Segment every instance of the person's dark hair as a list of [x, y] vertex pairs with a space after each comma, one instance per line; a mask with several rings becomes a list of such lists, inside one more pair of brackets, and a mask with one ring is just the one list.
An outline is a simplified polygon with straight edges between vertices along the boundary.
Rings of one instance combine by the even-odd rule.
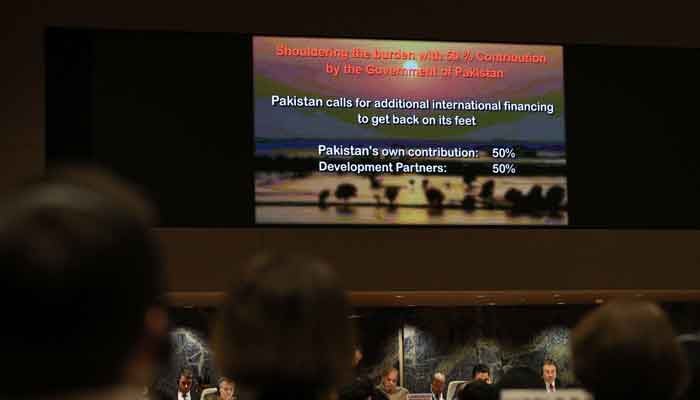
[[162, 300], [163, 286], [160, 251], [152, 228], [156, 215], [143, 198], [118, 179], [103, 172], [82, 170], [63, 170], [18, 188], [0, 200], [0, 264], [3, 268], [0, 283], [0, 303], [7, 305], [3, 320], [8, 323], [2, 331], [4, 347], [3, 360], [12, 367], [11, 384], [2, 386], [0, 391], [9, 397], [15, 393], [36, 396], [104, 387], [118, 383], [124, 376], [126, 363], [144, 332], [144, 320], [148, 309]]
[[[665, 314], [657, 305], [647, 302], [623, 302], [609, 303], [588, 314], [576, 327], [572, 334], [572, 355], [574, 371], [583, 386], [593, 393], [596, 400], [614, 400], [626, 398], [664, 400], [673, 399], [683, 391], [687, 383], [687, 361], [677, 340], [670, 322]], [[659, 368], [663, 368], [663, 373], [659, 373]]]
[[480, 380], [478, 380], [465, 385], [464, 388], [458, 393], [457, 400], [496, 400], [498, 397], [498, 392], [496, 388], [492, 385]]
[[474, 366], [472, 370], [472, 379], [474, 379], [478, 373], [488, 373], [490, 376], [490, 370], [488, 366], [484, 364], [480, 363], [479, 363], [475, 365]]
[[192, 369], [188, 367], [185, 367], [181, 369], [179, 374], [178, 375], [178, 380], [183, 377], [194, 379], [194, 373]]
[[[345, 293], [331, 269], [325, 264], [315, 260], [298, 256], [264, 255], [257, 258], [241, 272], [239, 272], [231, 285], [215, 328], [214, 340], [218, 364], [222, 373], [234, 379], [242, 385], [257, 390], [259, 397], [271, 397], [279, 394], [289, 398], [320, 393], [349, 380], [354, 353], [350, 322], [347, 318], [349, 307]], [[282, 393], [272, 393], [275, 389]]]
[[550, 365], [554, 366], [557, 370], [558, 372], [558, 367], [556, 363], [553, 359], [549, 358], [545, 358], [542, 363], [542, 367], [549, 365]]
[[543, 383], [540, 375], [528, 367], [515, 367], [508, 370], [498, 382], [498, 390], [507, 389], [542, 389]]
[[388, 367], [382, 369], [381, 372], [380, 376], [383, 378], [394, 372], [398, 373], [399, 372], [398, 369], [392, 366], [388, 366]]
[[227, 377], [220, 377], [217, 381], [217, 387], [220, 387], [222, 383], [226, 383], [225, 382], [229, 383], [233, 383], [235, 382], [231, 379]]

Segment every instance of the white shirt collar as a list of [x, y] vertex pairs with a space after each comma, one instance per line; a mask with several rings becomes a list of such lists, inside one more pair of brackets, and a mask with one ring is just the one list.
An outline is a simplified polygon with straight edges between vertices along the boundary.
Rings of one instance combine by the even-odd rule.
[[195, 400], [197, 399], [192, 399], [191, 391], [186, 393], [184, 396], [183, 393], [178, 390], [178, 400]]

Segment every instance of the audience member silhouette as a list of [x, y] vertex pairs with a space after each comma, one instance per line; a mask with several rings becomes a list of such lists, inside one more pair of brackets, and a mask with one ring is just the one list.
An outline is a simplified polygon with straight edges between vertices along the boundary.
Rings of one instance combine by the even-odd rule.
[[236, 274], [236, 278], [230, 285], [214, 331], [214, 348], [220, 372], [236, 381], [242, 397], [248, 400], [315, 399], [330, 399], [333, 389], [350, 382], [350, 369], [353, 358], [351, 327], [348, 318], [349, 308], [345, 293], [331, 269], [320, 261], [294, 256], [264, 255], [254, 259], [252, 263]]
[[584, 387], [590, 391], [597, 400], [615, 400], [624, 399], [647, 400], [673, 400], [684, 391], [687, 383], [687, 360], [676, 338], [671, 324], [663, 310], [653, 303], [619, 301], [606, 304], [590, 313], [577, 325], [572, 334], [572, 356], [575, 373]]
[[156, 367], [166, 361], [169, 353], [167, 316], [163, 302], [163, 284], [160, 248], [152, 227], [155, 221], [155, 212], [142, 197], [117, 178], [105, 172], [82, 169], [67, 169], [46, 174], [44, 178], [25, 185], [4, 197], [0, 203], [0, 263], [4, 272], [0, 284], [0, 301], [6, 305], [5, 321], [12, 322], [2, 328], [3, 362], [12, 366], [4, 375], [12, 383], [0, 386], [0, 398], [65, 398], [82, 394], [96, 398], [137, 398], [153, 380]]
[[457, 400], [498, 400], [498, 391], [495, 386], [487, 383], [486, 381], [477, 379], [464, 386], [457, 396]]

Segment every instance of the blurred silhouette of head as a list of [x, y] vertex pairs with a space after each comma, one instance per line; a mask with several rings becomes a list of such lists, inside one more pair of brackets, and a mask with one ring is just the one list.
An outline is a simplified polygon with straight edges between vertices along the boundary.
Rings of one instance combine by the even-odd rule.
[[585, 316], [574, 329], [572, 336], [572, 352], [574, 371], [583, 386], [591, 392], [597, 400], [610, 400], [627, 398], [641, 400], [669, 400], [675, 398], [683, 391], [687, 382], [687, 361], [676, 338], [671, 324], [666, 315], [657, 305], [647, 302], [631, 302], [619, 301], [606, 304]]
[[326, 265], [316, 260], [297, 256], [264, 255], [258, 257], [235, 276], [230, 286], [215, 329], [214, 340], [218, 364], [222, 373], [234, 379], [238, 384], [256, 392], [256, 397], [276, 397], [295, 398], [321, 395], [332, 387], [344, 383], [349, 377], [353, 356], [353, 343], [348, 304], [345, 293], [332, 270]]
[[26, 396], [56, 395], [87, 390], [97, 390], [125, 382], [147, 384], [159, 358], [167, 354], [167, 316], [162, 305], [163, 286], [160, 250], [152, 228], [155, 218], [154, 212], [143, 198], [114, 176], [95, 170], [73, 169], [48, 173], [43, 179], [24, 185], [0, 200], [0, 262], [4, 276], [0, 280], [0, 303], [7, 305], [4, 320], [9, 323], [2, 330], [3, 360], [12, 367], [9, 379], [13, 385], [2, 385], [0, 397], [21, 393]]
[[500, 390], [505, 389], [542, 389], [542, 377], [530, 368], [524, 367], [515, 367], [508, 370], [498, 382], [498, 387]]
[[498, 390], [494, 386], [489, 384], [483, 380], [478, 379], [468, 384], [459, 392], [458, 396], [458, 400], [497, 400], [498, 396]]
[[678, 340], [686, 353], [689, 365], [690, 381], [687, 389], [681, 399], [684, 400], [700, 399], [700, 336], [696, 335], [685, 335]]

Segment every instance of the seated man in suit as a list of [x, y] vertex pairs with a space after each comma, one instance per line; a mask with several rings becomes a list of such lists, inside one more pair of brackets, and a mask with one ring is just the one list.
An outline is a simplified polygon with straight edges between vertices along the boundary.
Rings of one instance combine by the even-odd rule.
[[542, 378], [544, 383], [545, 389], [549, 392], [555, 392], [559, 389], [563, 388], [560, 381], [557, 377], [557, 366], [555, 362], [551, 359], [544, 359], [542, 366]]
[[446, 400], [445, 385], [446, 379], [445, 375], [437, 371], [433, 376], [431, 383], [431, 391], [433, 400]]
[[194, 376], [193, 371], [189, 368], [183, 368], [180, 372], [178, 382], [177, 400], [196, 400], [201, 398], [200, 393], [193, 388]]
[[488, 384], [492, 383], [489, 366], [479, 363], [474, 366], [472, 372], [472, 381], [482, 381]]
[[392, 367], [384, 371], [381, 382], [376, 388], [389, 400], [406, 400], [409, 393], [407, 389], [404, 388], [397, 385], [398, 379], [398, 370]]
[[221, 377], [218, 381], [218, 393], [211, 393], [203, 397], [202, 400], [233, 400], [235, 391], [235, 383], [230, 379], [226, 377]]

